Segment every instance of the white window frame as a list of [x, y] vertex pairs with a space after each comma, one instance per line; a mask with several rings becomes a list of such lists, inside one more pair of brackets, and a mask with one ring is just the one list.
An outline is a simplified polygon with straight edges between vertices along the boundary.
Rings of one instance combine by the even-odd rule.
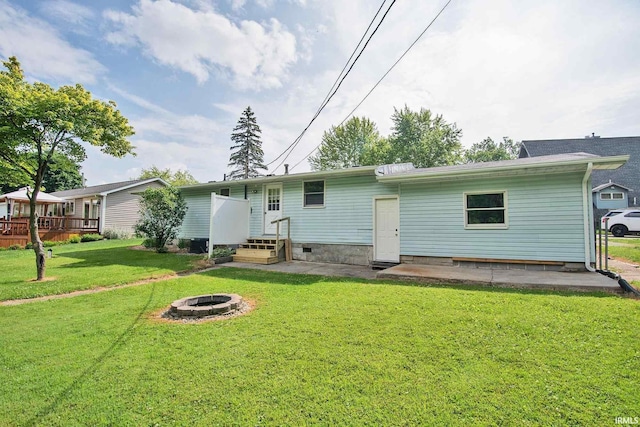
[[[303, 208], [308, 209], [315, 209], [324, 208], [326, 205], [326, 181], [323, 179], [316, 179], [314, 180], [309, 180], [303, 181], [302, 188], [302, 193], [303, 197], [302, 200], [303, 204]], [[323, 192], [322, 190], [323, 197], [323, 202], [321, 205], [319, 204], [306, 205], [306, 201], [305, 182], [323, 182]], [[310, 194], [320, 194], [317, 192], [313, 193], [307, 193]]]
[[[507, 190], [489, 190], [485, 191], [463, 192], [463, 204], [464, 226], [465, 229], [509, 229], [508, 200], [508, 194]], [[500, 194], [501, 192], [503, 196], [504, 208], [467, 208], [467, 196], [472, 195]], [[477, 210], [493, 210], [504, 209], [504, 223], [471, 224], [468, 223], [468, 214], [469, 209], [474, 211]]]
[[[600, 196], [600, 200], [608, 201], [619, 200], [624, 200], [624, 193], [622, 192], [610, 192], [602, 193], [601, 191]], [[614, 195], [618, 195], [621, 197], [614, 197]], [[605, 195], [609, 197], [604, 198]]]
[[70, 215], [75, 215], [75, 200], [71, 201], [66, 201], [64, 205], [64, 208], [65, 216]]

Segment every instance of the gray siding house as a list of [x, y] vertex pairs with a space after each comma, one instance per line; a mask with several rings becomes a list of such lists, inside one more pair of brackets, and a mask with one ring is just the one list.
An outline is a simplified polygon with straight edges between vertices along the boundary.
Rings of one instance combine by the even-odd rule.
[[603, 156], [630, 155], [629, 161], [624, 166], [614, 170], [595, 170], [592, 175], [592, 186], [596, 187], [612, 182], [620, 185], [628, 189], [627, 207], [633, 207], [640, 206], [640, 137], [605, 137], [591, 136], [586, 138], [570, 139], [536, 140], [528, 140], [522, 141], [519, 154], [520, 158], [544, 156], [579, 152], [583, 152]]
[[[205, 183], [180, 188], [189, 208], [180, 233], [181, 238], [208, 238], [212, 245], [237, 243], [225, 239], [228, 230], [236, 228], [246, 237], [273, 236], [275, 232], [273, 219], [290, 217], [290, 231], [294, 259], [312, 261], [367, 265], [376, 262], [428, 263], [441, 264], [500, 262], [505, 264], [587, 268], [595, 261], [592, 206], [591, 176], [593, 171], [620, 168], [629, 156], [601, 157], [584, 152], [504, 161], [421, 169], [406, 165], [375, 166], [264, 177], [244, 180]], [[224, 215], [219, 203], [233, 199], [246, 200], [244, 210]]]
[[106, 230], [123, 230], [132, 232], [134, 226], [138, 219], [140, 193], [149, 188], [158, 188], [168, 186], [166, 182], [159, 178], [151, 178], [119, 182], [68, 190], [50, 193], [65, 200], [63, 213], [66, 217], [89, 219], [99, 219], [99, 230], [101, 234]]

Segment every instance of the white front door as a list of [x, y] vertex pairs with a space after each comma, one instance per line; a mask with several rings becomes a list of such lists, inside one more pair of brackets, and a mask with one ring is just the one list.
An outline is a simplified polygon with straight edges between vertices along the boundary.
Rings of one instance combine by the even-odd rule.
[[376, 261], [399, 262], [400, 251], [399, 228], [399, 205], [397, 196], [392, 197], [378, 198], [374, 199], [374, 257]]
[[282, 218], [282, 184], [269, 184], [265, 186], [264, 199], [264, 234], [276, 234], [276, 224], [272, 224], [272, 221]]

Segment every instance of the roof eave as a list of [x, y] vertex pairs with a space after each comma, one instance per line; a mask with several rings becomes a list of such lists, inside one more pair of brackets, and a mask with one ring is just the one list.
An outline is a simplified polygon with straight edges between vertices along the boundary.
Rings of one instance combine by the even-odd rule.
[[177, 187], [182, 190], [199, 189], [210, 187], [221, 187], [240, 184], [244, 185], [259, 184], [263, 183], [287, 181], [314, 178], [318, 178], [338, 176], [359, 176], [374, 175], [375, 171], [378, 166], [363, 166], [361, 167], [330, 170], [309, 172], [295, 174], [267, 176], [238, 180], [232, 180], [211, 182]]
[[478, 169], [456, 170], [455, 169], [434, 173], [426, 170], [422, 173], [410, 173], [382, 176], [377, 177], [380, 182], [401, 182], [424, 181], [435, 180], [447, 178], [468, 178], [477, 177], [485, 175], [491, 175], [516, 173], [523, 170], [536, 170], [537, 173], [542, 173], [546, 170], [555, 169], [559, 167], [578, 167], [592, 163], [594, 169], [616, 169], [625, 164], [629, 160], [629, 155], [618, 156], [585, 158], [570, 160], [532, 164], [524, 164], [501, 165]]

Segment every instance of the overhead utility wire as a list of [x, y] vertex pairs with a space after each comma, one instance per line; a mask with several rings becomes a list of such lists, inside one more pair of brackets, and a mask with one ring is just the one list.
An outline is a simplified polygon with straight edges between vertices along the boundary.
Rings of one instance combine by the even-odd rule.
[[341, 85], [353, 68], [356, 63], [379, 28], [396, 1], [394, 0], [392, 2], [371, 34], [354, 60], [349, 68], [340, 80], [338, 84], [328, 98], [321, 106], [309, 123], [296, 139], [278, 158], [288, 151], [285, 157], [274, 170], [275, 171], [283, 164], [293, 151], [311, 125], [337, 92]]
[[[319, 114], [323, 106], [327, 102], [330, 95], [334, 89], [336, 85], [342, 76], [345, 70], [349, 65], [352, 59], [360, 47], [369, 30], [375, 21], [387, 0], [383, 0], [378, 10], [370, 22], [367, 28], [348, 59], [343, 68], [339, 74], [317, 109], [315, 114]], [[274, 163], [286, 153], [295, 143], [297, 139], [293, 143], [288, 146], [280, 155], [270, 162], [265, 165], [268, 166]]]
[[[375, 84], [368, 92], [365, 96], [351, 111], [340, 123], [338, 127], [342, 125], [364, 102], [377, 87], [404, 57], [413, 47], [427, 31], [453, 0], [448, 0], [447, 2], [429, 24], [414, 41], [379, 80]], [[292, 170], [299, 165], [316, 151], [320, 147], [322, 143], [320, 143], [310, 152], [291, 168], [289, 169]]]

